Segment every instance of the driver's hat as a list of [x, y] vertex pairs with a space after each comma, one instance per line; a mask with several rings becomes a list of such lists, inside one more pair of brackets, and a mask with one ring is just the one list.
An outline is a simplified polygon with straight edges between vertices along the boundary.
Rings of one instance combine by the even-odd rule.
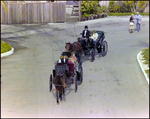
[[85, 29], [89, 27], [87, 26], [86, 24]]

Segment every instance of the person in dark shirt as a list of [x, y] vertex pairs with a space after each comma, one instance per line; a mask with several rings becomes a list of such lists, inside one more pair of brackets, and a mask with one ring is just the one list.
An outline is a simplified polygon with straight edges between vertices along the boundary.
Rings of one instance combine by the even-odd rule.
[[134, 32], [131, 30], [134, 29], [134, 21], [133, 14], [132, 14], [129, 20], [130, 22], [130, 33]]
[[86, 47], [87, 45], [90, 34], [90, 31], [88, 30], [88, 26], [85, 26], [85, 30], [82, 31], [82, 40], [85, 40], [86, 42]]

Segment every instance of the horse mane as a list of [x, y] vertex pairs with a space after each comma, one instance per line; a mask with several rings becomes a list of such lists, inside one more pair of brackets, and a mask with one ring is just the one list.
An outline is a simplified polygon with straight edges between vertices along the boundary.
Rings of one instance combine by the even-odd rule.
[[72, 44], [69, 42], [65, 44], [69, 45], [68, 44], [70, 45], [69, 49], [70, 51], [73, 47], [73, 44]]
[[[59, 74], [55, 77], [55, 83], [57, 83], [56, 81], [58, 81], [58, 85], [59, 84], [61, 84], [60, 78], [61, 80], [61, 75]], [[56, 80], [56, 79], [57, 79], [58, 80]]]
[[82, 48], [81, 44], [78, 42], [73, 42], [72, 45], [70, 42], [65, 44], [68, 45], [69, 44], [70, 45], [68, 50], [71, 51], [76, 51], [74, 50], [79, 51], [81, 52]]

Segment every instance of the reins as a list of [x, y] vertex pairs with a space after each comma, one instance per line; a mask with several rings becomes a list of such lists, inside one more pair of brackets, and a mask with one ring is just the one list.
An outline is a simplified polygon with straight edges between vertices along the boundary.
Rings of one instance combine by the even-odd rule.
[[77, 43], [72, 44], [70, 43], [69, 51], [70, 49], [70, 51], [74, 51], [74, 50], [76, 47], [79, 52], [79, 49]]
[[[70, 49], [70, 51], [74, 51], [75, 48], [73, 44], [70, 43], [69, 51]], [[72, 47], [71, 48], [71, 46], [72, 46]]]

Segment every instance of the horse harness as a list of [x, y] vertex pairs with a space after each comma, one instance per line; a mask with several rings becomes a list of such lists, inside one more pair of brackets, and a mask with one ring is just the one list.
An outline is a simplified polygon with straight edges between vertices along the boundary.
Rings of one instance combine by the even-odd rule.
[[73, 48], [71, 50], [71, 47], [70, 47], [69, 48], [70, 51], [74, 51], [75, 48], [77, 48], [77, 51], [80, 51], [79, 46], [77, 43], [79, 42], [76, 42], [74, 43], [69, 45], [71, 46], [72, 45]]
[[[63, 85], [56, 84], [56, 80], [55, 79], [54, 85], [58, 87], [60, 86], [60, 87], [64, 85], [62, 84]], [[58, 74], [58, 76], [60, 76], [61, 79], [62, 75], [64, 79], [65, 78], [64, 74], [65, 76], [64, 72], [63, 74]]]

